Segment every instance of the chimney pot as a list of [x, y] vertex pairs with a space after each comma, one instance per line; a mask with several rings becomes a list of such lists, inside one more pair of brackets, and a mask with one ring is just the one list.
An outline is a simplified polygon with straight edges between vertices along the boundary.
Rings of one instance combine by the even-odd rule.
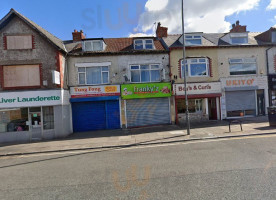
[[239, 20], [237, 20], [236, 23], [237, 27], [239, 24]]
[[158, 22], [158, 25], [156, 31], [156, 37], [160, 38], [165, 37], [169, 36], [168, 35], [167, 33], [168, 29], [167, 27], [162, 27], [160, 22]]

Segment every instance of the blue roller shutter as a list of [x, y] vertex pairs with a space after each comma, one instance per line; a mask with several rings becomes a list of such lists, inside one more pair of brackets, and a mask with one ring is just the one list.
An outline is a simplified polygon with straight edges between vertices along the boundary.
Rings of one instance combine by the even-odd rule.
[[120, 116], [119, 101], [106, 101], [106, 117], [107, 125], [107, 129], [119, 129], [120, 127]]
[[73, 131], [75, 132], [79, 132], [95, 130], [105, 129], [106, 125], [105, 102], [83, 102], [81, 103], [73, 103], [72, 107], [73, 121]]
[[170, 113], [169, 102], [169, 98], [150, 98], [148, 99], [138, 99], [128, 100], [126, 101], [127, 127], [149, 126], [150, 125], [170, 124]]
[[73, 131], [76, 132], [80, 132], [97, 130], [108, 129], [115, 129], [120, 128], [120, 118], [119, 105], [119, 101], [97, 101], [93, 102], [80, 102], [72, 103], [73, 125]]

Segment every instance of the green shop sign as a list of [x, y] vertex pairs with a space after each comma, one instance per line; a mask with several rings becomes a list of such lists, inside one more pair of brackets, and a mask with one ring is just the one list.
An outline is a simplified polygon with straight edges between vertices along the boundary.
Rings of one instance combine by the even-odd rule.
[[147, 83], [143, 84], [129, 84], [121, 85], [121, 95], [122, 99], [126, 99], [145, 98], [164, 97], [170, 97], [171, 95], [171, 84], [169, 83]]

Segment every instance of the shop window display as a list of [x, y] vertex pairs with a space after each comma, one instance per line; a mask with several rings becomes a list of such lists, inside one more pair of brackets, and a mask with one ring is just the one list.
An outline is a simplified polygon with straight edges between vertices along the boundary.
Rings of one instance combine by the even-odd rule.
[[29, 126], [27, 125], [28, 117], [28, 108], [19, 108], [15, 109], [4, 109], [0, 110], [0, 132], [6, 132], [23, 131], [27, 131], [29, 130]]

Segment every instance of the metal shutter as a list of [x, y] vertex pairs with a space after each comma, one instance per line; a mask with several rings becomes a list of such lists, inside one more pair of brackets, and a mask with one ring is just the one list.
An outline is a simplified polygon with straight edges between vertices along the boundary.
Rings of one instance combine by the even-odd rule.
[[119, 129], [120, 127], [120, 116], [119, 101], [106, 101], [106, 113], [107, 129]]
[[229, 91], [225, 92], [226, 98], [226, 109], [227, 111], [242, 110], [254, 110], [256, 109], [256, 105], [255, 90], [251, 90], [249, 91]]
[[133, 127], [144, 126], [153, 125], [166, 124], [170, 124], [170, 111], [169, 98], [150, 98], [148, 99], [139, 99], [127, 100], [126, 103], [127, 125], [127, 127]]
[[104, 129], [106, 128], [105, 104], [105, 102], [99, 102], [90, 102], [74, 103], [72, 104], [73, 124], [73, 131], [75, 132], [79, 132]]

